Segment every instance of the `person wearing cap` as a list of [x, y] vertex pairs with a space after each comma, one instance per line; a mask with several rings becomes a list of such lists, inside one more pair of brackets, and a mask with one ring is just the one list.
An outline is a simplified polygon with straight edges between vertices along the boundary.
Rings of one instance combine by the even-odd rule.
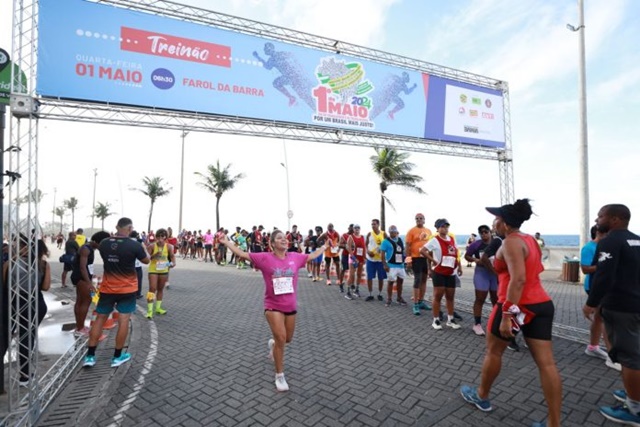
[[447, 319], [446, 326], [456, 329], [461, 328], [454, 316], [454, 305], [456, 285], [456, 275], [462, 275], [462, 270], [455, 241], [449, 234], [449, 223], [446, 219], [442, 218], [435, 221], [435, 227], [437, 230], [435, 237], [425, 244], [421, 250], [421, 254], [428, 259], [432, 266], [432, 282], [434, 287], [433, 302], [433, 318], [432, 327], [437, 330], [441, 330], [440, 310], [442, 297], [444, 296], [446, 301]]
[[355, 297], [360, 297], [359, 285], [362, 275], [363, 266], [365, 261], [365, 249], [366, 251], [365, 238], [360, 233], [361, 228], [359, 224], [354, 224], [353, 229], [353, 234], [348, 238], [347, 245], [350, 257], [348, 289], [345, 298], [351, 300]]
[[288, 243], [288, 252], [301, 252], [302, 241], [302, 237], [298, 230], [297, 225], [293, 225], [291, 231], [287, 232], [286, 236]]
[[420, 315], [420, 310], [431, 310], [431, 307], [424, 301], [426, 290], [426, 283], [430, 273], [430, 266], [427, 260], [420, 252], [422, 247], [428, 242], [432, 235], [432, 231], [425, 227], [425, 217], [421, 212], [415, 215], [416, 226], [410, 229], [405, 237], [409, 259], [408, 263], [412, 269], [414, 277], [413, 290], [413, 315]]
[[347, 242], [349, 238], [353, 233], [354, 224], [349, 224], [347, 233], [342, 234], [339, 240], [338, 245], [342, 251], [341, 256], [341, 270], [338, 276], [340, 293], [344, 293], [344, 278], [345, 274], [349, 271], [349, 262], [350, 256], [349, 251], [347, 247]]
[[221, 243], [225, 245], [241, 259], [250, 260], [262, 273], [265, 287], [264, 298], [264, 314], [272, 334], [272, 338], [268, 340], [269, 356], [273, 360], [275, 369], [275, 385], [278, 392], [288, 392], [289, 387], [284, 374], [284, 362], [285, 346], [291, 342], [294, 334], [297, 311], [297, 294], [299, 271], [305, 264], [309, 260], [318, 258], [332, 244], [329, 240], [323, 245], [318, 246], [314, 251], [308, 254], [287, 251], [288, 243], [285, 235], [282, 231], [275, 229], [270, 236], [270, 244], [273, 250], [272, 252], [259, 253], [249, 253], [242, 251], [228, 240], [226, 236], [222, 236]]
[[[487, 326], [486, 350], [482, 370], [481, 381], [479, 387], [462, 386], [460, 390], [462, 397], [482, 411], [492, 411], [489, 399], [491, 388], [500, 371], [502, 356], [512, 337], [521, 329], [539, 371], [544, 396], [548, 409], [547, 425], [551, 427], [559, 427], [562, 401], [562, 384], [553, 355], [551, 338], [554, 313], [554, 305], [541, 283], [539, 275], [544, 269], [541, 260], [540, 248], [534, 237], [520, 232], [520, 226], [533, 214], [528, 199], [519, 199], [514, 204], [485, 208], [495, 216], [493, 226], [497, 233], [506, 236], [495, 257], [494, 268], [498, 276], [498, 302], [494, 307]], [[538, 423], [533, 425], [546, 425]]]
[[383, 267], [387, 273], [387, 299], [385, 305], [387, 308], [391, 305], [394, 283], [396, 286], [396, 302], [401, 305], [407, 305], [402, 296], [403, 283], [406, 276], [404, 260], [405, 258], [405, 250], [403, 240], [399, 237], [398, 228], [394, 225], [389, 226], [389, 236], [381, 243], [380, 250]]
[[382, 258], [380, 252], [380, 246], [385, 238], [385, 232], [380, 229], [380, 221], [377, 219], [373, 219], [371, 224], [372, 230], [366, 236], [365, 242], [367, 250], [366, 253], [366, 262], [367, 284], [369, 294], [366, 299], [366, 301], [374, 301], [373, 290], [373, 280], [377, 275], [378, 281], [378, 300], [383, 301], [382, 293], [384, 285], [384, 281], [387, 276], [382, 263]]
[[481, 322], [482, 308], [489, 294], [492, 305], [497, 304], [497, 276], [492, 269], [488, 269], [482, 261], [482, 256], [492, 240], [491, 230], [488, 225], [482, 225], [478, 227], [478, 233], [481, 238], [472, 242], [467, 248], [465, 252], [465, 259], [470, 264], [475, 262], [475, 266], [473, 280], [475, 291], [475, 299], [473, 308], [474, 322], [473, 330], [476, 335], [483, 336], [485, 335]]

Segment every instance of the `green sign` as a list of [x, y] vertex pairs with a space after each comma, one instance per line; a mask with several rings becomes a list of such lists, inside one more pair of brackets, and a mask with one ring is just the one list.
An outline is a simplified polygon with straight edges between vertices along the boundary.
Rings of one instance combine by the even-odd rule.
[[[27, 93], [27, 82], [26, 75], [21, 71], [17, 65], [11, 63], [9, 55], [6, 51], [0, 48], [0, 104], [8, 105], [10, 100], [11, 84], [11, 70], [13, 66], [15, 76], [19, 76], [19, 80], [15, 86], [15, 92], [22, 93]], [[12, 67], [8, 66], [12, 64]]]

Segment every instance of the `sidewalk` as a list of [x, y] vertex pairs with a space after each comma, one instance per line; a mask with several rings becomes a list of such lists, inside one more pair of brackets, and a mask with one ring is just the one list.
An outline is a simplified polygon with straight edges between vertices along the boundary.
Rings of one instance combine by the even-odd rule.
[[[471, 269], [465, 269], [458, 307], [464, 318], [462, 330], [432, 331], [429, 312], [414, 317], [409, 307], [385, 307], [381, 302], [346, 301], [336, 288], [301, 278], [296, 336], [287, 350], [286, 370], [291, 392], [276, 394], [273, 384], [273, 367], [266, 358], [268, 331], [261, 308], [263, 282], [260, 273], [192, 261], [180, 261], [164, 300], [169, 313], [149, 321], [137, 314], [129, 348], [133, 355], [133, 362], [115, 370], [108, 367], [111, 349], [101, 344], [98, 351], [98, 365], [92, 370], [80, 369], [43, 416], [39, 425], [52, 425], [81, 389], [84, 405], [66, 418], [76, 425], [308, 425], [432, 425], [443, 426], [494, 425], [516, 426], [542, 420], [545, 414], [536, 368], [527, 350], [505, 354], [503, 369], [492, 393], [493, 413], [481, 413], [459, 398], [459, 385], [478, 383], [485, 341], [471, 332], [472, 316], [463, 309], [472, 302]], [[619, 374], [583, 354], [584, 344], [554, 338], [554, 351], [564, 384], [563, 425], [598, 426], [607, 425], [596, 411], [598, 405], [614, 404], [609, 390], [620, 385]], [[582, 286], [545, 279], [544, 283], [556, 302], [559, 325], [584, 331], [586, 324], [579, 311], [584, 302]], [[407, 285], [403, 294], [408, 300], [411, 286]]]

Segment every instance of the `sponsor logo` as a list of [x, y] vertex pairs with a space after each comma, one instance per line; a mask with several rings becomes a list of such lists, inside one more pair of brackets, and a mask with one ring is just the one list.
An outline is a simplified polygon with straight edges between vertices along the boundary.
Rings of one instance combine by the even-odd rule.
[[470, 117], [478, 117], [478, 110], [471, 109], [469, 112]]
[[640, 240], [635, 240], [636, 239], [632, 240], [627, 240], [629, 246], [640, 246]]
[[482, 102], [481, 98], [475, 97], [472, 98], [472, 103], [475, 105], [481, 105], [482, 103]]
[[598, 262], [603, 262], [607, 260], [608, 259], [612, 259], [612, 257], [610, 253], [602, 252], [599, 253]]
[[492, 113], [482, 112], [482, 118], [484, 119], [488, 119], [493, 120], [494, 118], [494, 114]]
[[487, 108], [491, 108], [492, 107], [492, 103], [490, 99], [486, 99], [485, 101], [485, 105]]
[[464, 115], [466, 113], [466, 109], [465, 108], [461, 106], [460, 108], [459, 106], [458, 112], [459, 114]]
[[461, 94], [460, 97], [460, 102], [465, 103], [467, 102], [467, 95], [463, 94]]
[[175, 82], [175, 78], [173, 74], [170, 70], [162, 68], [158, 68], [151, 73], [151, 78], [153, 85], [159, 89], [164, 90], [170, 89], [174, 86]]
[[120, 47], [122, 50], [200, 63], [218, 66], [231, 67], [231, 47], [197, 40], [196, 40], [142, 30], [126, 27], [121, 27], [121, 40]]
[[469, 126], [465, 125], [464, 128], [464, 132], [469, 133], [473, 133], [478, 134], [479, 132], [479, 131], [478, 127], [473, 126]]

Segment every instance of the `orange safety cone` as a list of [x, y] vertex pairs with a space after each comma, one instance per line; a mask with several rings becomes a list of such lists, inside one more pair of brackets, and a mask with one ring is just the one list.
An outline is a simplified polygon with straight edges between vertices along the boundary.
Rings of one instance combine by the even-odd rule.
[[117, 311], [113, 311], [105, 323], [103, 327], [103, 329], [108, 330], [110, 330], [116, 327], [119, 314]]

